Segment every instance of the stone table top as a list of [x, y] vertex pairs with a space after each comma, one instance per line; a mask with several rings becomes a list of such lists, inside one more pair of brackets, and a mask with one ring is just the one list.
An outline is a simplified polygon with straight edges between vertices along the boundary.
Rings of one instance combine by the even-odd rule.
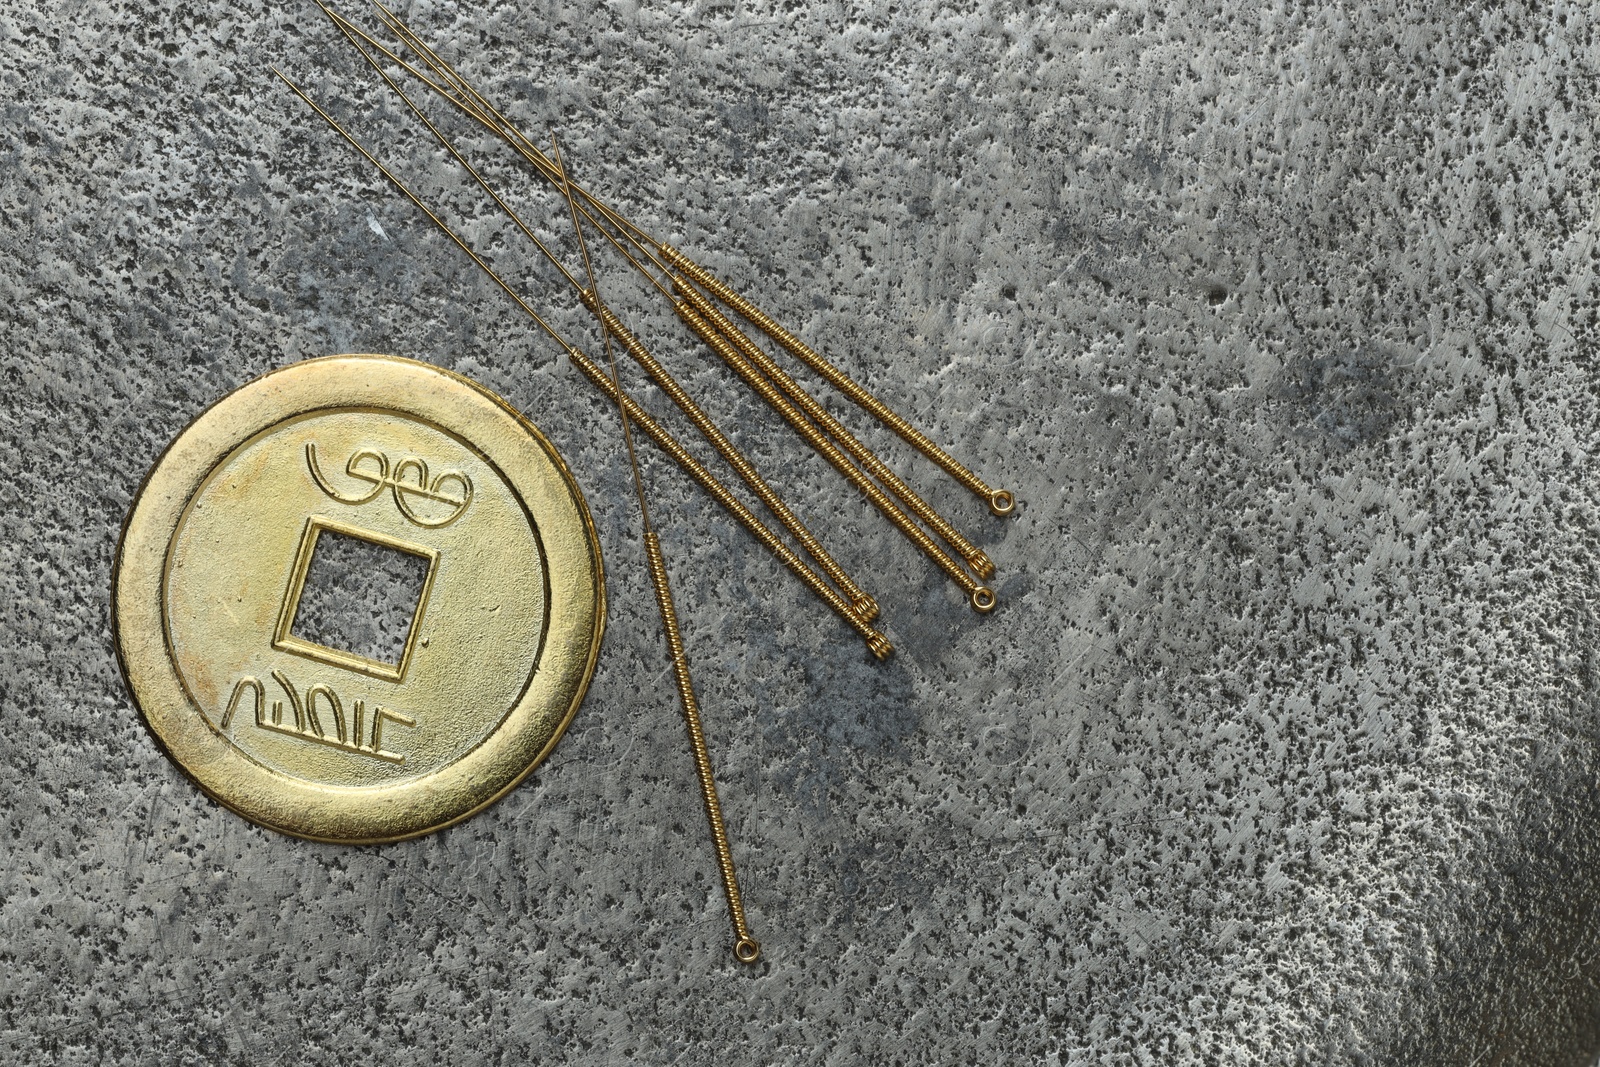
[[[403, 13], [537, 138], [554, 129], [577, 176], [732, 281], [1023, 504], [1002, 521], [866, 420], [849, 420], [995, 558], [999, 610], [985, 618], [825, 467], [802, 451], [610, 263], [614, 298], [878, 598], [897, 654], [883, 665], [669, 464], [645, 462], [763, 963], [736, 964], [645, 572], [614, 412], [489, 281], [268, 73], [278, 63], [373, 143], [583, 345], [598, 344], [586, 315], [359, 64], [311, 3], [42, 1], [0, 11], [0, 935], [0, 1062], [21, 1064], [678, 1063], [772, 1064], [1592, 1064], [1600, 1047], [1596, 416], [1596, 24], [1584, 5], [1070, 3], [426, 2]], [[120, 525], [144, 474], [175, 434], [218, 398], [262, 372], [311, 356], [354, 351], [408, 355], [476, 377], [528, 413], [564, 454], [592, 504], [607, 560], [611, 619], [592, 687], [567, 736], [529, 782], [470, 822], [407, 844], [356, 848], [300, 842], [253, 826], [202, 796], [144, 730], [113, 656], [108, 582]], [[545, 235], [566, 240], [565, 207], [479, 137], [464, 138]]]

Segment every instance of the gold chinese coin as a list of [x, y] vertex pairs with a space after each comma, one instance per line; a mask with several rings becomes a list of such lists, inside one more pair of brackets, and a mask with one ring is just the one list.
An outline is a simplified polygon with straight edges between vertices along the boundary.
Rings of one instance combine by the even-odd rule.
[[157, 741], [207, 794], [250, 820], [302, 838], [356, 843], [398, 840], [439, 829], [483, 809], [521, 782], [555, 745], [583, 698], [598, 654], [605, 616], [603, 573], [597, 535], [579, 488], [553, 446], [519, 413], [479, 384], [431, 365], [385, 356], [357, 355], [308, 360], [257, 378], [208, 409], [172, 443], [148, 476], [126, 519], [112, 582], [117, 651], [130, 689]]

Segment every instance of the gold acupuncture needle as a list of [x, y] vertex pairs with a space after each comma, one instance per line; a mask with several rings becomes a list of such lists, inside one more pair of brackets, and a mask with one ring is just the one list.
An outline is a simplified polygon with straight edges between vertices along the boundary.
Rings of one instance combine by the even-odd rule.
[[909, 422], [745, 298], [676, 248], [664, 243], [657, 243], [658, 250], [664, 259], [758, 328], [774, 341], [830, 383], [841, 393], [877, 419], [973, 493], [983, 499], [996, 516], [1010, 515], [1015, 509], [1015, 496], [1008, 490], [995, 490]]
[[579, 294], [580, 300], [599, 318], [607, 333], [608, 351], [612, 335], [679, 408], [835, 584], [865, 621], [872, 621], [879, 611], [875, 600], [865, 593], [850, 577], [737, 448], [608, 307], [598, 303], [591, 289], [586, 289], [536, 235], [367, 50], [352, 26], [320, 0], [316, 2], [381, 78], [439, 142]]
[[[619, 253], [669, 301], [678, 316], [803, 438], [888, 517], [892, 524], [928, 555], [967, 592], [975, 610], [990, 612], [997, 602], [992, 590], [964, 576], [957, 561], [923, 534], [895, 501], [930, 526], [982, 580], [993, 575], [995, 568], [988, 556], [958, 531], [803, 388], [715, 306], [679, 274], [671, 274], [673, 288], [669, 290], [615, 237], [596, 221], [596, 229], [606, 237]], [[885, 495], [861, 470], [870, 473], [893, 496]], [[649, 255], [627, 231], [618, 228], [625, 239]]]
[[[993, 610], [997, 600], [992, 590], [971, 578], [959, 562], [923, 531], [907, 513], [869, 478], [820, 430], [747, 358], [751, 353], [770, 366], [770, 359], [702, 297], [698, 305], [676, 296], [662, 285], [625, 247], [612, 239], [617, 251], [663, 294], [686, 324], [799, 434], [865, 496], [907, 537], [968, 594], [970, 605], [982, 614]], [[873, 465], [893, 476], [863, 445], [862, 450]], [[993, 573], [993, 565], [974, 548], [987, 573]], [[905, 492], [931, 512], [902, 482]], [[725, 324], [725, 328], [715, 327], [708, 317]], [[816, 405], [823, 419], [831, 419], [827, 412]], [[603, 307], [595, 313], [604, 316], [609, 313]], [[772, 365], [772, 370], [783, 376], [782, 369]], [[734, 347], [734, 340], [742, 340], [744, 346]]]
[[[984, 499], [996, 516], [1014, 512], [1015, 496], [1007, 490], [995, 490], [911, 424], [826, 359], [679, 250], [659, 240], [579, 186], [576, 193], [614, 225], [665, 274], [669, 265], [681, 271], [753, 324], [938, 465], [969, 490]], [[415, 70], [414, 74], [518, 149], [549, 180], [554, 181], [551, 165], [538, 148], [386, 7], [374, 0], [389, 26], [465, 99], [459, 99]], [[984, 578], [984, 566], [975, 567]]]
[[[760, 957], [760, 945], [750, 934], [711, 766], [708, 748], [673, 602], [659, 538], [651, 523], [625, 408], [619, 407], [633, 480], [639, 502], [649, 569], [666, 637], [702, 797], [718, 861], [719, 870], [735, 936], [734, 952], [738, 961], [754, 964]], [[604, 310], [574, 198], [560, 150], [552, 132], [552, 149], [583, 260], [584, 270], [594, 307]], [[620, 395], [621, 388], [616, 358], [610, 340], [610, 328], [599, 311], [595, 312], [604, 336], [612, 380]]]
[[785, 566], [865, 640], [873, 655], [882, 660], [894, 651], [887, 639], [868, 624], [844, 598], [721, 484], [704, 466], [694, 459], [681, 444], [626, 393], [620, 393], [601, 368], [582, 351], [564, 340], [559, 333], [524, 301], [501, 276], [403, 182], [283, 72], [274, 66], [273, 72], [454, 243], [532, 319], [564, 352], [585, 377], [614, 403], [623, 404], [631, 420]]
[[[691, 304], [668, 291], [620, 243], [613, 242], [620, 254], [667, 297], [682, 320], [801, 436], [889, 519], [894, 526], [946, 572], [967, 594], [974, 609], [985, 613], [994, 609], [996, 601], [993, 591], [973, 579], [956, 559], [924, 532], [904, 510], [863, 472], [778, 389], [762, 372]], [[586, 296], [585, 303], [627, 342], [631, 339], [606, 308], [593, 306]], [[977, 549], [971, 549], [990, 574], [993, 566]], [[886, 471], [881, 462], [863, 448], [872, 464]], [[705, 305], [712, 315], [722, 318], [713, 306]], [[743, 337], [735, 327], [732, 332]]]
[[[658, 289], [688, 326], [761, 397], [778, 411], [800, 435], [854, 486], [880, 509], [901, 532], [957, 582], [978, 611], [993, 611], [995, 604], [994, 590], [971, 579], [959, 563], [922, 531], [902, 509], [856, 467], [833, 442], [843, 443], [847, 452], [889, 488], [891, 492], [959, 552], [980, 578], [994, 574], [994, 563], [943, 518], [834, 418], [777, 365], [691, 286], [677, 277], [679, 297], [665, 288], [609, 232], [589, 215], [595, 226], [638, 271]], [[461, 94], [469, 94], [470, 106], [461, 106], [487, 125], [484, 114], [494, 114], [493, 128], [543, 173], [551, 164], [530, 140], [469, 86], [379, 2], [377, 7], [387, 15], [386, 23], [443, 78], [450, 81]], [[652, 359], [606, 307], [598, 306], [587, 293], [580, 293], [584, 302], [639, 363], [661, 383]], [[353, 36], [354, 24], [335, 16], [341, 28], [384, 79], [443, 143], [443, 137], [384, 70], [375, 63]], [[830, 575], [854, 601], [867, 619], [873, 618], [878, 605], [854, 590], [830, 571]], [[679, 406], [694, 419], [697, 413], [680, 401]], [[812, 556], [826, 569], [828, 564], [813, 551]], [[717, 328], [707, 325], [707, 318], [721, 321]], [[718, 446], [737, 470], [740, 465]], [[540, 250], [550, 254], [538, 240], [533, 240]], [[774, 388], [767, 379], [777, 379], [778, 389]], [[751, 489], [763, 496], [756, 482]], [[822, 431], [812, 423], [814, 419], [822, 424]], [[774, 506], [762, 496], [768, 507]], [[641, 245], [639, 250], [649, 256]], [[798, 411], [795, 402], [805, 413]]]
[[[790, 410], [774, 401], [772, 392], [737, 363], [729, 364], [760, 395], [780, 411], [802, 437], [828, 459], [912, 541], [959, 583], [977, 611], [991, 611], [996, 601], [991, 590], [959, 575], [959, 565], [947, 554], [930, 550], [931, 540], [908, 523], [901, 509], [883, 509], [884, 494], [856, 471], [839, 465], [838, 452], [827, 447], [826, 434], [962, 557], [980, 579], [992, 576], [995, 567], [985, 553], [961, 534], [703, 296], [680, 275], [672, 275], [676, 294], [665, 289], [591, 213], [583, 214], [670, 302], [678, 314], [724, 360], [730, 343], [808, 417], [797, 421]], [[538, 148], [390, 11], [374, 0], [385, 22], [442, 79], [451, 83], [448, 90], [382, 49], [413, 74], [505, 140], [546, 178], [554, 182], [550, 163]], [[616, 226], [621, 235], [665, 274], [670, 272], [631, 231], [644, 232], [587, 194], [581, 194]], [[875, 614], [875, 603], [855, 596], [849, 586], [842, 586], [869, 619]], [[638, 342], [624, 331], [616, 334], [631, 350]], [[708, 332], [698, 320], [710, 320], [716, 330]], [[991, 506], [1011, 498], [991, 495]]]
[[966, 561], [979, 578], [990, 578], [996, 569], [987, 555], [958, 531], [885, 464], [730, 320], [681, 275], [673, 275], [674, 289], [681, 299], [675, 306], [692, 308], [765, 375], [787, 398], [813, 421], [858, 464], [875, 478], [908, 509], [931, 528]]

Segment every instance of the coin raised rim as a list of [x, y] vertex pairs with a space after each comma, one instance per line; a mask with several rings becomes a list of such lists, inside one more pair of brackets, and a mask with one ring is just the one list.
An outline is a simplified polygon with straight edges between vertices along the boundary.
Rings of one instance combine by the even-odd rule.
[[[592, 678], [605, 623], [603, 563], [592, 517], [570, 471], [548, 440], [519, 412], [482, 385], [442, 368], [392, 355], [352, 354], [305, 360], [262, 375], [214, 403], [173, 440], [146, 476], [124, 522], [114, 564], [111, 601], [119, 666], [156, 742], [207, 795], [252, 821], [294, 836], [329, 842], [379, 843], [423, 835], [453, 824], [486, 808], [518, 785], [545, 758], [567, 728]], [[336, 786], [299, 779], [256, 762], [219, 734], [188, 697], [166, 647], [162, 599], [166, 554], [187, 506], [218, 463], [242, 442], [279, 424], [317, 411], [365, 406], [411, 416], [446, 428], [488, 458], [509, 483], [529, 515], [537, 515], [549, 592], [548, 631], [532, 681], [489, 738], [448, 765], [421, 777], [390, 785]]]

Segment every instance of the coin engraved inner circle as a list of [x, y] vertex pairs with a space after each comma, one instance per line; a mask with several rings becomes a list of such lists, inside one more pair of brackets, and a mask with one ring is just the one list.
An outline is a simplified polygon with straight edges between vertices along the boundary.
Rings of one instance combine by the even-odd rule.
[[[460, 759], [488, 737], [517, 702], [537, 666], [548, 625], [549, 579], [537, 524], [500, 471], [466, 441], [423, 420], [389, 410], [349, 409], [311, 413], [281, 422], [236, 447], [210, 472], [180, 519], [165, 561], [162, 608], [169, 654], [187, 694], [212, 728], [254, 762], [297, 779], [332, 786], [391, 785], [426, 776]], [[306, 576], [323, 538], [350, 537], [405, 556], [424, 576], [398, 656], [381, 660], [306, 638], [295, 625]]]

